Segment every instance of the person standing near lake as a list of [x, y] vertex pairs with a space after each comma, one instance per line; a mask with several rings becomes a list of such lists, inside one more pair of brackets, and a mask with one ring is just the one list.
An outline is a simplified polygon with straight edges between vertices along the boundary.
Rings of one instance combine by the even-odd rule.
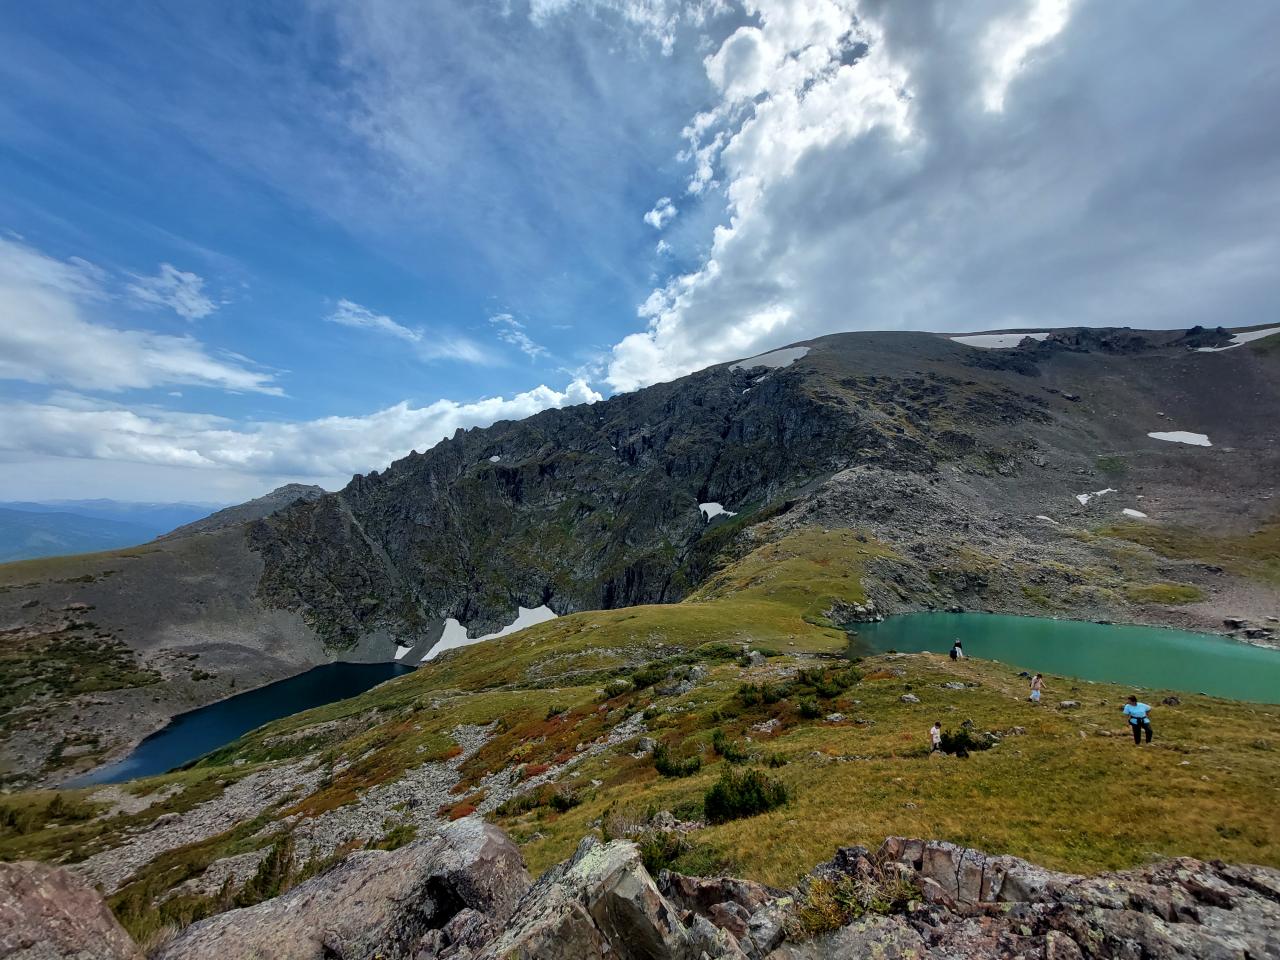
[[1042, 674], [1038, 673], [1031, 679], [1030, 686], [1030, 701], [1034, 703], [1040, 703], [1041, 695], [1043, 688], [1043, 679]]
[[1149, 716], [1151, 707], [1144, 703], [1139, 702], [1136, 696], [1130, 695], [1127, 703], [1121, 710], [1128, 718], [1132, 729], [1135, 745], [1140, 745], [1143, 731], [1145, 731], [1146, 743], [1150, 744], [1152, 737], [1152, 728]]
[[959, 638], [956, 638], [950, 651], [950, 656], [952, 660], [957, 660], [964, 659], [964, 654], [961, 642]]
[[941, 751], [941, 747], [942, 729], [940, 721], [936, 721], [929, 731], [931, 743], [931, 752]]

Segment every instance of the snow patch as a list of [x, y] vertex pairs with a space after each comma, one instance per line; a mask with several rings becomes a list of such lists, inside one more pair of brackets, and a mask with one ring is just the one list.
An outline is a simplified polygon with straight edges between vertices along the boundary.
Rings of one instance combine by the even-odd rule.
[[1017, 347], [1026, 337], [1041, 342], [1050, 334], [1047, 332], [1021, 333], [981, 334], [949, 337], [952, 341], [980, 349], [1004, 349]]
[[751, 358], [741, 360], [732, 364], [729, 370], [747, 370], [760, 367], [780, 368], [785, 367], [808, 354], [810, 348], [806, 346], [800, 347], [790, 347], [777, 350]]
[[1133, 518], [1142, 519], [1147, 519], [1148, 515], [1138, 510], [1131, 508], [1124, 508], [1122, 511], [1123, 515]]
[[1054, 525], [1060, 525], [1059, 522], [1050, 517], [1046, 515], [1036, 515], [1035, 519], [1042, 520]]
[[500, 455], [493, 455], [488, 458], [490, 463], [495, 463], [499, 462], [501, 458]]
[[1207, 347], [1197, 348], [1197, 352], [1219, 352], [1237, 347], [1256, 340], [1280, 333], [1280, 325], [1255, 331], [1237, 333], [1233, 334], [1232, 342], [1222, 347]]
[[699, 503], [699, 508], [705, 519], [708, 522], [717, 516], [723, 515], [731, 517], [737, 515], [736, 512], [727, 510], [719, 503], [711, 502]]
[[394, 659], [398, 660], [401, 659], [412, 650], [412, 646], [405, 646], [397, 645], [397, 647]]
[[506, 636], [528, 627], [554, 619], [556, 615], [547, 605], [534, 608], [518, 607], [517, 616], [513, 622], [495, 633], [474, 638], [468, 636], [466, 628], [455, 618], [447, 618], [440, 640], [422, 658], [423, 663], [432, 659], [445, 650], [465, 646]]
[[1159, 440], [1208, 447], [1213, 446], [1207, 435], [1185, 431], [1164, 431], [1160, 432], [1148, 432], [1148, 437]]
[[1119, 492], [1113, 488], [1105, 488], [1105, 489], [1091, 493], [1076, 494], [1076, 498], [1081, 505], [1087, 505], [1093, 499], [1111, 493]]

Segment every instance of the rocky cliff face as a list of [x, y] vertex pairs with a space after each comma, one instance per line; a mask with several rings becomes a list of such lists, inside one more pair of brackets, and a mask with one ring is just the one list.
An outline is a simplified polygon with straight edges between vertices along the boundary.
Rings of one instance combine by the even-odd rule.
[[[159, 960], [268, 956], [282, 960], [512, 960], [583, 960], [608, 957], [623, 960], [847, 960], [871, 956], [890, 958], [1023, 958], [1027, 960], [1084, 960], [1088, 958], [1259, 958], [1280, 956], [1280, 871], [1180, 858], [1123, 873], [1086, 877], [1056, 873], [1011, 856], [996, 857], [944, 842], [889, 838], [875, 854], [861, 847], [845, 848], [786, 893], [738, 879], [688, 877], [666, 872], [656, 879], [645, 870], [634, 843], [585, 839], [574, 856], [531, 883], [515, 846], [499, 830], [474, 819], [449, 825], [440, 835], [390, 852], [365, 852], [275, 899], [198, 922], [157, 950]], [[25, 863], [0, 870], [0, 947], [23, 959], [68, 957], [135, 958], [139, 955], [93, 894], [58, 870]]]
[[[494, 628], [508, 623], [516, 607], [550, 604], [558, 613], [678, 600], [702, 580], [732, 530], [852, 464], [925, 474], [944, 461], [978, 454], [1009, 462], [1017, 456], [1002, 443], [994, 450], [993, 432], [1005, 440], [1050, 417], [1045, 399], [1003, 383], [982, 384], [954, 375], [956, 346], [938, 337], [901, 335], [911, 376], [876, 375], [882, 355], [835, 337], [813, 343], [809, 355], [784, 368], [724, 366], [597, 404], [547, 412], [527, 420], [466, 432], [367, 476], [357, 476], [341, 493], [289, 508], [254, 525], [249, 537], [267, 562], [259, 592], [266, 602], [301, 612], [329, 643], [340, 648], [373, 631], [385, 631], [406, 644], [428, 638], [433, 624], [450, 615], [475, 628]], [[698, 504], [716, 502], [739, 516], [709, 525]]]

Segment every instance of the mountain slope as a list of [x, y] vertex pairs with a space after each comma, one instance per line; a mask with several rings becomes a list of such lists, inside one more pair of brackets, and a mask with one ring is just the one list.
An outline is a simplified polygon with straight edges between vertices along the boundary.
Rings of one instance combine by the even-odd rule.
[[153, 536], [148, 528], [137, 524], [82, 516], [73, 513], [47, 512], [36, 513], [0, 507], [0, 563], [27, 559], [97, 551], [143, 543]]
[[0, 502], [0, 508], [20, 510], [35, 513], [69, 513], [84, 517], [135, 524], [146, 529], [148, 533], [144, 540], [163, 534], [181, 525], [195, 521], [218, 509], [218, 505], [210, 504], [119, 501], [107, 499], [59, 500], [44, 502]]
[[165, 534], [165, 538], [186, 536], [199, 533], [206, 533], [242, 524], [269, 516], [273, 513], [300, 500], [313, 501], [326, 493], [320, 486], [293, 483], [284, 485], [261, 497], [217, 511], [209, 515], [172, 529]]
[[[885, 611], [953, 607], [1151, 622], [1222, 631], [1224, 618], [1276, 615], [1276, 488], [1280, 467], [1280, 355], [1266, 339], [1214, 353], [1231, 335], [1209, 331], [1064, 330], [1003, 350], [985, 350], [931, 334], [856, 334], [827, 337], [761, 359], [723, 365], [632, 394], [465, 432], [317, 499], [294, 503], [262, 519], [163, 540], [132, 551], [0, 567], [0, 624], [31, 663], [94, 637], [66, 632], [76, 604], [92, 606], [94, 630], [116, 639], [137, 662], [132, 675], [162, 677], [147, 687], [101, 692], [92, 704], [64, 692], [10, 708], [56, 722], [0, 723], [0, 755], [17, 777], [56, 778], [115, 755], [172, 714], [334, 658], [422, 660], [452, 615], [476, 636], [512, 622], [518, 609], [548, 605], [557, 613], [678, 601], [764, 541], [810, 530], [847, 530], [886, 545], [866, 570], [861, 589]], [[1208, 435], [1209, 447], [1152, 438], [1151, 433]], [[708, 521], [700, 506], [711, 502], [737, 514]]]

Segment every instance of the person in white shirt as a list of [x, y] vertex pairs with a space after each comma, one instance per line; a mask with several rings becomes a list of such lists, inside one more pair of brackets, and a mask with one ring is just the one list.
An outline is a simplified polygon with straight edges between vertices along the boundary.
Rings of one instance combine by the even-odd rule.
[[1043, 688], [1043, 679], [1042, 674], [1038, 673], [1032, 678], [1030, 685], [1030, 701], [1034, 703], [1040, 703], [1041, 695]]
[[942, 750], [941, 749], [942, 730], [940, 721], [935, 721], [935, 724], [930, 728], [931, 752]]

